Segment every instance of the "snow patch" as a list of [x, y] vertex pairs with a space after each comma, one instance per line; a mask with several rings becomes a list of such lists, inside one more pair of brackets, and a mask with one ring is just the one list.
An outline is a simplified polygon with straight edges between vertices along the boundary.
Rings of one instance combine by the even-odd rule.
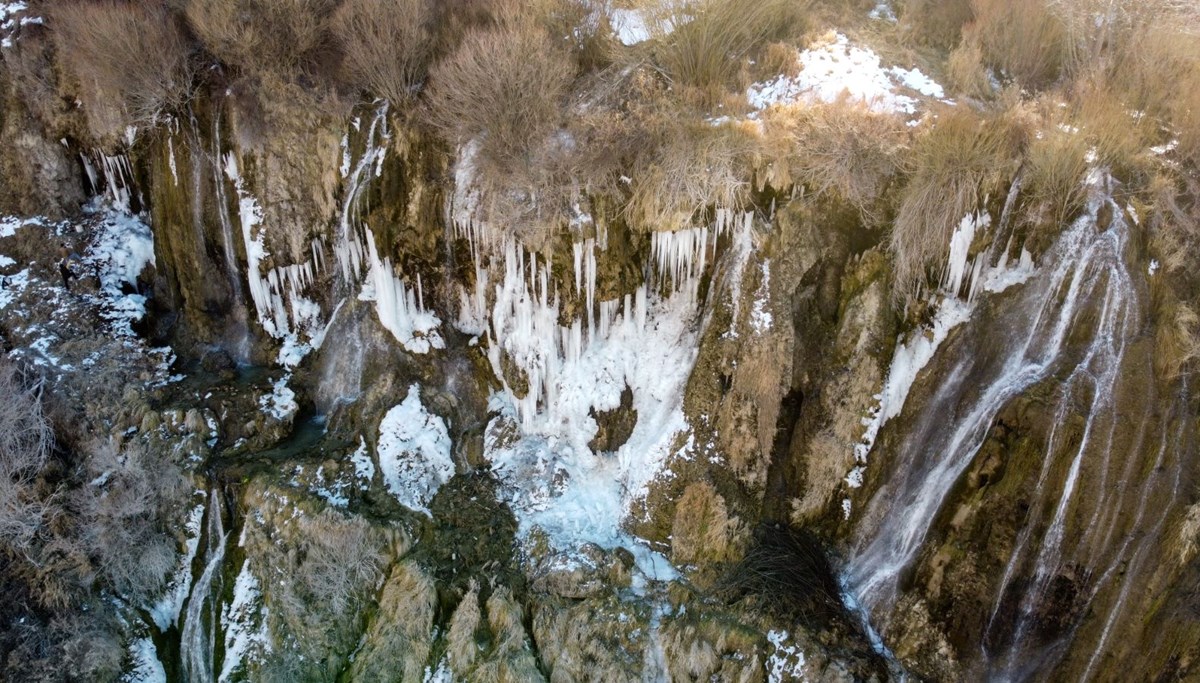
[[149, 227], [136, 217], [111, 210], [102, 220], [82, 259], [83, 265], [98, 274], [101, 294], [104, 304], [103, 317], [113, 323], [115, 331], [126, 336], [134, 335], [131, 324], [145, 316], [147, 297], [139, 292], [138, 276], [145, 268], [155, 264], [153, 235]]
[[157, 650], [152, 640], [146, 636], [134, 640], [130, 645], [129, 650], [133, 668], [121, 679], [126, 683], [167, 683], [166, 671], [158, 656]]
[[801, 102], [818, 102], [835, 103], [843, 98], [865, 104], [870, 110], [879, 113], [901, 113], [910, 115], [916, 113], [918, 99], [895, 92], [901, 88], [907, 88], [928, 97], [944, 98], [944, 89], [920, 70], [897, 67], [885, 68], [878, 54], [869, 49], [855, 46], [842, 33], [833, 33], [825, 43], [801, 52], [798, 58], [802, 69], [796, 76], [782, 75], [772, 80], [753, 84], [747, 93], [750, 105], [759, 111], [774, 105]]
[[403, 402], [389, 410], [380, 423], [377, 456], [385, 484], [394, 497], [406, 507], [429, 515], [428, 505], [440, 487], [454, 475], [455, 469], [451, 456], [451, 441], [444, 421], [439, 416], [429, 413], [421, 401], [419, 385], [413, 384]]
[[281, 421], [289, 421], [298, 411], [298, 404], [295, 399], [295, 392], [287, 386], [292, 374], [287, 373], [274, 383], [272, 392], [259, 398], [260, 408], [268, 415], [274, 419]]
[[258, 580], [249, 569], [249, 562], [245, 561], [235, 581], [232, 601], [223, 607], [221, 613], [221, 623], [225, 633], [224, 644], [225, 648], [224, 659], [218, 681], [223, 682], [234, 680], [234, 675], [243, 669], [252, 648], [259, 647], [269, 651], [269, 635], [267, 629], [267, 608], [263, 604]]
[[177, 623], [184, 603], [190, 593], [192, 581], [192, 565], [199, 547], [201, 527], [206, 505], [202, 501], [192, 509], [185, 524], [185, 550], [163, 596], [149, 610], [153, 620], [160, 631], [165, 631]]
[[770, 630], [767, 635], [767, 639], [773, 648], [766, 665], [768, 683], [774, 683], [793, 680], [804, 680], [804, 667], [807, 659], [804, 654], [795, 643], [788, 644], [790, 633], [785, 630]]

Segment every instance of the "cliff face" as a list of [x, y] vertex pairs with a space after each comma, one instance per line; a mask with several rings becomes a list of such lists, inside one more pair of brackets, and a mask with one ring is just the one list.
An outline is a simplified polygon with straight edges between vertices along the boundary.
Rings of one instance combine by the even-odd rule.
[[[483, 211], [471, 144], [454, 150], [383, 104], [335, 107], [298, 86], [264, 82], [248, 92], [215, 79], [182, 114], [107, 151], [84, 148], [82, 128], [25, 85], [8, 51], [0, 75], [0, 213], [68, 221], [3, 220], [0, 271], [18, 284], [0, 297], [0, 331], [10, 354], [34, 365], [98, 435], [145, 443], [194, 477], [197, 495], [176, 511], [180, 560], [165, 592], [180, 596], [173, 615], [150, 619], [135, 603], [121, 607], [122, 628], [135, 669], [146, 647], [167, 676], [225, 680], [883, 680], [905, 671], [934, 681], [982, 677], [1096, 679], [1194, 676], [1200, 629], [1192, 604], [1197, 546], [1195, 408], [1186, 384], [1155, 372], [1156, 276], [1120, 187], [1095, 177], [1087, 210], [1038, 258], [1007, 247], [1010, 203], [984, 206], [938, 287], [909, 308], [898, 304], [887, 235], [845, 202], [763, 182], [743, 207], [706, 206], [693, 227], [651, 232], [599, 196], [585, 198], [556, 237], [525, 243]], [[98, 269], [86, 297], [59, 293], [53, 255], [64, 240]], [[134, 243], [153, 244], [148, 266], [108, 283], [112, 244]], [[113, 343], [112, 313], [128, 295], [146, 298], [123, 343]], [[46, 59], [34, 34], [21, 41], [22, 60]], [[120, 218], [137, 226], [104, 238]]]

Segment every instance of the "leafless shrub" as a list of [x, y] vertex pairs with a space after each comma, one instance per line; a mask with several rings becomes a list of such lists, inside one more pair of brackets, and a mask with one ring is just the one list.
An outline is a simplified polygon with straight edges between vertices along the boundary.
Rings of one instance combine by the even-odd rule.
[[304, 535], [303, 560], [299, 574], [304, 590], [313, 601], [334, 615], [345, 614], [352, 602], [377, 583], [383, 559], [377, 539], [372, 538], [370, 524], [358, 517], [346, 517], [332, 510], [327, 509], [306, 526], [309, 533]]
[[190, 44], [176, 17], [160, 2], [124, 2], [106, 0], [99, 2], [69, 1], [55, 4], [50, 13], [59, 53], [68, 71], [78, 80], [93, 135], [104, 141], [118, 138], [127, 125], [149, 126], [161, 113], [182, 106], [190, 96], [193, 76]]
[[136, 443], [118, 451], [111, 442], [101, 442], [93, 447], [88, 463], [88, 476], [92, 479], [78, 491], [76, 498], [81, 539], [92, 556], [101, 577], [118, 593], [125, 596], [152, 596], [162, 589], [176, 558], [175, 539], [166, 526], [167, 521], [174, 518], [187, 493], [186, 480], [172, 462]]
[[1003, 111], [983, 118], [963, 107], [943, 112], [937, 124], [928, 128], [916, 141], [910, 155], [910, 174], [893, 227], [890, 246], [896, 263], [896, 287], [902, 296], [914, 296], [925, 280], [926, 270], [943, 257], [954, 228], [966, 213], [978, 209], [984, 196], [997, 192], [1012, 178], [1026, 142], [1026, 130]]
[[0, 546], [6, 544], [18, 549], [27, 546], [43, 522], [47, 505], [37, 491], [37, 480], [46, 464], [54, 440], [48, 421], [42, 412], [39, 384], [28, 386], [24, 383], [16, 366], [6, 359], [0, 359], [0, 392], [5, 398], [0, 404]]
[[525, 22], [511, 21], [491, 29], [472, 31], [452, 56], [436, 66], [432, 73], [429, 112], [430, 121], [450, 144], [460, 145], [476, 138], [480, 143], [480, 159], [486, 167], [479, 170], [502, 175], [528, 168], [532, 155], [561, 121], [563, 100], [575, 72], [568, 54], [540, 28]]
[[433, 48], [430, 26], [432, 11], [429, 0], [347, 0], [334, 15], [333, 27], [345, 55], [347, 69], [356, 83], [398, 107], [407, 104], [416, 96], [426, 79]]
[[329, 18], [338, 3], [334, 0], [186, 0], [186, 16], [192, 28], [208, 50], [224, 63], [252, 73], [268, 72], [280, 75], [292, 74], [316, 51], [324, 46], [329, 38]]

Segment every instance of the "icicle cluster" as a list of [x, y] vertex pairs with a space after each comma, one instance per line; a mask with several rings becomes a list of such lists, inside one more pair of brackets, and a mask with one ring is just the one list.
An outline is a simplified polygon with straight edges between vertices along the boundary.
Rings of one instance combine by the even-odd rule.
[[368, 229], [366, 233], [367, 255], [370, 266], [368, 282], [359, 298], [363, 300], [374, 301], [381, 324], [412, 353], [426, 353], [432, 348], [440, 349], [446, 346], [437, 329], [441, 321], [424, 307], [422, 283], [418, 275], [415, 289], [410, 289], [403, 280], [397, 278], [390, 259], [379, 257], [373, 233]]
[[79, 154], [92, 189], [100, 190], [100, 177], [103, 176], [103, 188], [106, 198], [116, 210], [125, 213], [130, 213], [133, 187], [133, 173], [128, 157], [124, 154], [108, 155], [96, 150], [93, 154], [95, 162], [86, 154]]

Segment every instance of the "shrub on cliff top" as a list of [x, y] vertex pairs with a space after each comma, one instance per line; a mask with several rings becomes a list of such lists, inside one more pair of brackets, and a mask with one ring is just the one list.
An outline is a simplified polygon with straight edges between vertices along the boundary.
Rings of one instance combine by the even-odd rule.
[[180, 106], [188, 99], [192, 89], [191, 46], [176, 17], [160, 2], [127, 3], [112, 0], [101, 2], [66, 2], [55, 5], [49, 13], [61, 60], [69, 73], [78, 81], [92, 134], [102, 141], [118, 138], [127, 125], [148, 126], [161, 113]]
[[537, 146], [560, 122], [563, 100], [575, 73], [568, 54], [536, 25], [513, 21], [490, 29], [471, 31], [454, 54], [436, 66], [432, 72], [429, 105], [429, 120], [449, 143], [462, 144], [474, 139], [480, 139], [480, 157], [502, 173], [519, 168]]
[[979, 208], [984, 198], [998, 193], [1014, 175], [1026, 143], [1026, 130], [1005, 111], [981, 117], [963, 106], [945, 110], [937, 124], [930, 127], [916, 140], [909, 158], [911, 171], [893, 226], [890, 244], [896, 263], [896, 284], [899, 295], [910, 296], [919, 292], [928, 270], [944, 258], [954, 228], [966, 214]]
[[333, 29], [344, 53], [346, 70], [355, 83], [398, 107], [409, 103], [417, 94], [426, 79], [433, 46], [430, 31], [432, 11], [429, 0], [347, 0], [334, 15]]
[[189, 24], [208, 50], [224, 63], [251, 73], [272, 73], [284, 75], [292, 73], [317, 51], [328, 44], [330, 15], [338, 4], [335, 0], [186, 0], [185, 11]]

